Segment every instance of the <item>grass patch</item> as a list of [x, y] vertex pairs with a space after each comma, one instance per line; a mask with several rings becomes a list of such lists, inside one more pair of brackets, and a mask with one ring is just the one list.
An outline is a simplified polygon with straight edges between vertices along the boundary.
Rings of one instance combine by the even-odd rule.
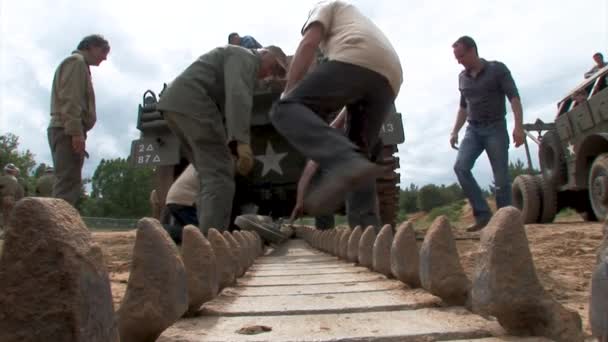
[[455, 222], [459, 222], [462, 215], [462, 211], [465, 204], [465, 200], [459, 200], [444, 206], [439, 207], [432, 209], [422, 220], [417, 220], [414, 224], [414, 229], [418, 230], [422, 230], [427, 229], [436, 218], [440, 216], [446, 216], [449, 221], [453, 223]]

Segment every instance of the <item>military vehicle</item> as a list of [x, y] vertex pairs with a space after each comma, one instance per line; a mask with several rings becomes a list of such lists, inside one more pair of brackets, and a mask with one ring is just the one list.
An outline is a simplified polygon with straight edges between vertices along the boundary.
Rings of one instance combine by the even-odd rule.
[[[271, 216], [276, 219], [290, 216], [295, 203], [297, 183], [306, 161], [274, 128], [269, 119], [269, 112], [274, 101], [278, 100], [283, 88], [284, 80], [258, 82], [254, 95], [251, 125], [251, 145], [255, 158], [255, 165], [249, 176], [245, 177], [237, 175], [235, 179], [236, 187], [232, 214], [233, 218], [242, 213], [254, 213]], [[163, 203], [170, 185], [188, 164], [185, 154], [177, 138], [170, 131], [160, 112], [156, 110], [157, 96], [152, 90], [146, 90], [138, 110], [137, 127], [141, 133], [140, 138], [132, 142], [131, 159], [136, 166], [147, 167], [154, 167], [156, 171], [156, 187], [159, 200]], [[396, 219], [399, 191], [399, 176], [396, 171], [399, 167], [399, 159], [393, 155], [397, 152], [397, 145], [404, 141], [404, 136], [401, 115], [393, 110], [383, 125], [381, 135], [383, 145], [381, 154], [376, 162], [387, 166], [388, 172], [377, 181], [380, 214], [383, 224], [394, 224]]]
[[[601, 69], [574, 89], [558, 103], [557, 115], [554, 123], [546, 124], [540, 121], [533, 124], [524, 125], [529, 137], [540, 145], [538, 154], [541, 171], [540, 175], [525, 175], [517, 177], [512, 185], [514, 205], [521, 209], [526, 223], [545, 223], [553, 221], [557, 212], [566, 207], [573, 208], [589, 221], [606, 220], [608, 212], [608, 66]], [[534, 137], [533, 131], [537, 131], [538, 137]]]

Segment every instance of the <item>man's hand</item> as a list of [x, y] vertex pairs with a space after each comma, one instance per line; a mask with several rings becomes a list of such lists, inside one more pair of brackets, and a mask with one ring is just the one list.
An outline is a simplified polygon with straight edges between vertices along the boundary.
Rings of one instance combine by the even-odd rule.
[[450, 135], [450, 144], [453, 149], [458, 150], [458, 134], [453, 132]]
[[249, 144], [241, 143], [239, 142], [237, 145], [237, 152], [236, 169], [239, 174], [243, 176], [248, 175], [251, 171], [254, 165], [254, 158], [252, 150]]
[[525, 134], [524, 130], [522, 126], [516, 125], [516, 126], [513, 131], [513, 139], [515, 147], [518, 147], [524, 144], [525, 138]]
[[72, 147], [74, 152], [82, 156], [84, 156], [85, 152], [85, 140], [84, 136], [76, 135], [75, 135], [71, 137], [72, 143]]
[[298, 199], [293, 209], [290, 217], [289, 222], [292, 223], [297, 219], [303, 215], [303, 201], [302, 201], [299, 199]]

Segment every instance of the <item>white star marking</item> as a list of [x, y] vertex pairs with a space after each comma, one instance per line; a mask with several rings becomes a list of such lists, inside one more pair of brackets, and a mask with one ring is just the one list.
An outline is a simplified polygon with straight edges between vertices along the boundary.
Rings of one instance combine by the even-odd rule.
[[255, 159], [263, 163], [262, 177], [266, 176], [270, 171], [276, 171], [279, 175], [283, 175], [283, 172], [280, 166], [280, 161], [287, 156], [287, 153], [275, 153], [275, 152], [270, 142], [268, 142], [266, 148], [265, 154], [256, 156]]
[[575, 155], [574, 145], [570, 142], [568, 145], [567, 150], [568, 148], [568, 150], [571, 155]]

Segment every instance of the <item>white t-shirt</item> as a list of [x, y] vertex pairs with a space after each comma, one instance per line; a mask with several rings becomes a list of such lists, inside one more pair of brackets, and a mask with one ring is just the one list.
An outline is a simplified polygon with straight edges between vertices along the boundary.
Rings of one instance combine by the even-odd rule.
[[200, 182], [196, 170], [191, 163], [180, 175], [171, 186], [167, 194], [166, 201], [167, 204], [177, 204], [187, 206], [193, 206], [200, 189]]
[[365, 16], [354, 6], [342, 1], [324, 1], [318, 4], [312, 11], [302, 29], [302, 35], [312, 23], [318, 22], [324, 27], [324, 38], [320, 45], [321, 50], [328, 59], [356, 65], [372, 70], [384, 76], [397, 96], [403, 80], [401, 64], [398, 55], [391, 44], [383, 33], [370, 19]]

